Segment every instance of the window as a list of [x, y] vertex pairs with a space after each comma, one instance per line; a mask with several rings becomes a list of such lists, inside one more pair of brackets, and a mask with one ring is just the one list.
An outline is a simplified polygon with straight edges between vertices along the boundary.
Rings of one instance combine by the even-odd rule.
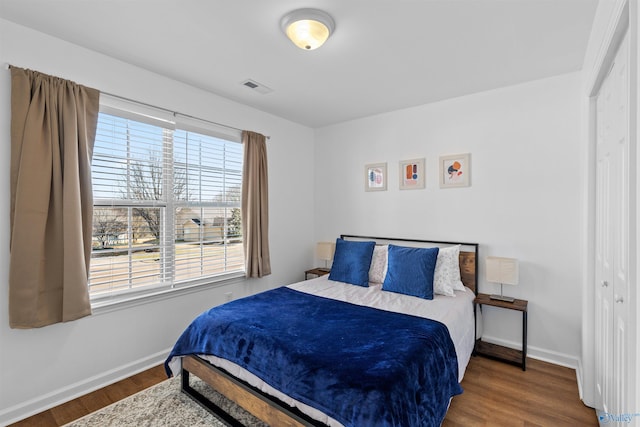
[[224, 133], [197, 120], [188, 119], [155, 117], [147, 112], [138, 113], [102, 106], [99, 117], [92, 166], [94, 201], [92, 256], [89, 281], [90, 293], [93, 300], [108, 296], [143, 292], [223, 279], [232, 274], [244, 271], [240, 213], [242, 172], [242, 147], [239, 134]]

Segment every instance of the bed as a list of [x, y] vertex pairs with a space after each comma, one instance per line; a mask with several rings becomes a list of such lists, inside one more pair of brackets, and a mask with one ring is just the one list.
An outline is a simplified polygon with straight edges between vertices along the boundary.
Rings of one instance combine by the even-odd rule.
[[478, 244], [342, 235], [336, 242], [336, 252], [330, 274], [268, 291], [216, 307], [198, 316], [177, 341], [165, 364], [168, 375], [182, 374], [182, 390], [231, 425], [242, 425], [190, 386], [190, 375], [197, 376], [223, 395], [269, 425], [277, 426], [294, 425], [362, 426], [369, 425], [439, 426], [443, 420], [452, 397], [462, 392], [460, 385], [475, 342], [475, 319], [473, 305], [476, 289]]

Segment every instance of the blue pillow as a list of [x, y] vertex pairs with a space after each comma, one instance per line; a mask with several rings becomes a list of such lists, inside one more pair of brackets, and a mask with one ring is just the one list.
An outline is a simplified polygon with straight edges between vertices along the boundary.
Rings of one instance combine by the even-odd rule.
[[360, 241], [349, 241], [339, 238], [336, 241], [334, 257], [329, 277], [330, 280], [339, 281], [365, 287], [368, 287], [369, 270], [375, 245], [375, 242], [371, 241], [362, 242]]
[[391, 245], [388, 246], [388, 267], [387, 274], [383, 283], [382, 290], [395, 292], [427, 299], [433, 299], [433, 284], [435, 267], [439, 250], [438, 248], [413, 248]]

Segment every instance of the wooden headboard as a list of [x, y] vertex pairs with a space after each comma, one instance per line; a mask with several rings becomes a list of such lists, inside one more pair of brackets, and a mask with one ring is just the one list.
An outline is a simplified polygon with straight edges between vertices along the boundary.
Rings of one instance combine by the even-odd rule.
[[414, 239], [377, 237], [353, 235], [348, 235], [344, 234], [340, 237], [346, 240], [361, 240], [374, 241], [378, 244], [392, 244], [400, 246], [421, 247], [445, 247], [457, 245], [461, 246], [459, 258], [460, 260], [460, 267], [461, 279], [464, 285], [471, 289], [477, 296], [478, 292], [477, 286], [478, 266], [478, 250], [479, 244], [475, 243], [458, 242], [438, 241]]

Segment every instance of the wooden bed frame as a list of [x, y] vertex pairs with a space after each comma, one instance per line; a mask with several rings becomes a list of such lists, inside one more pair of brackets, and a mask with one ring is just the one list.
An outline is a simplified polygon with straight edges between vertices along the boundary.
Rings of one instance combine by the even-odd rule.
[[[243, 425], [229, 414], [198, 391], [193, 388], [190, 383], [190, 374], [198, 377], [216, 391], [270, 426], [286, 427], [293, 426], [325, 426], [324, 423], [314, 420], [297, 409], [293, 408], [276, 398], [265, 393], [245, 382], [234, 377], [224, 370], [213, 365], [196, 355], [189, 355], [182, 358], [181, 385], [181, 390], [228, 425], [242, 427]], [[460, 256], [461, 281], [477, 295], [478, 259], [478, 243], [472, 243], [420, 240], [397, 238], [388, 238], [348, 235], [341, 235], [341, 238], [348, 240], [374, 240], [378, 244], [394, 244], [419, 247], [445, 247], [455, 245], [461, 245]]]

